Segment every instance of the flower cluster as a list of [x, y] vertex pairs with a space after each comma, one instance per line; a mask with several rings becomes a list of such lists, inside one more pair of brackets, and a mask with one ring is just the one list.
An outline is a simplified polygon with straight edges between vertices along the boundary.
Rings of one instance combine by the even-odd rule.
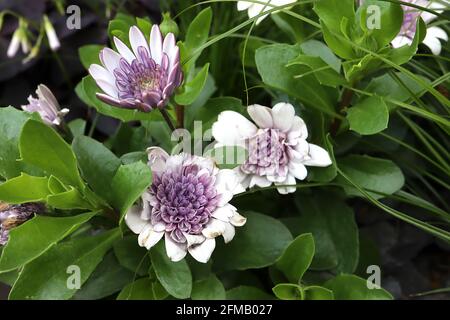
[[139, 234], [138, 241], [139, 245], [148, 249], [154, 246], [164, 236], [167, 255], [173, 261], [178, 261], [184, 258], [188, 253], [199, 262], [207, 263], [215, 247], [215, 237], [222, 235], [225, 242], [231, 241], [235, 234], [235, 228], [244, 225], [246, 221], [229, 202], [236, 193], [243, 191], [236, 176], [232, 170], [219, 170], [211, 159], [182, 153], [178, 155], [170, 156], [158, 146], [148, 149], [149, 164], [153, 175], [153, 182], [149, 189], [144, 193], [140, 204], [131, 208], [125, 218], [127, 224], [134, 233]]

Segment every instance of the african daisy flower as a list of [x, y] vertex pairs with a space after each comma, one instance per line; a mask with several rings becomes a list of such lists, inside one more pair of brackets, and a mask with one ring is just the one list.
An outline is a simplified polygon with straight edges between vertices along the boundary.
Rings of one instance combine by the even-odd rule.
[[272, 109], [259, 105], [250, 105], [247, 109], [248, 113], [256, 125], [240, 114], [233, 111], [225, 111], [219, 114], [218, 121], [213, 124], [212, 131], [213, 136], [217, 142], [216, 147], [231, 146], [240, 146], [246, 148], [248, 152], [248, 159], [240, 166], [236, 170], [242, 178], [241, 184], [245, 188], [256, 186], [267, 187], [274, 183], [278, 186], [279, 193], [284, 194], [295, 192], [296, 188], [292, 185], [296, 184], [296, 178], [303, 181], [307, 175], [307, 170], [305, 166], [312, 166], [325, 167], [332, 164], [331, 158], [326, 150], [316, 145], [307, 142], [308, 133], [307, 128], [303, 120], [295, 114], [294, 106], [287, 103], [278, 103]]
[[[275, 7], [279, 6], [283, 6], [289, 4], [294, 3], [298, 0], [258, 0], [263, 3], [258, 3], [246, 1], [238, 1], [237, 5], [237, 9], [240, 11], [247, 10], [249, 18], [252, 18], [264, 12], [271, 10]], [[267, 13], [256, 20], [256, 24], [258, 24], [269, 15]]]
[[150, 249], [164, 237], [166, 251], [169, 258], [173, 261], [178, 261], [184, 258], [188, 251], [195, 260], [204, 263], [208, 261], [215, 247], [215, 237], [222, 235], [226, 244], [232, 240], [235, 234], [235, 227], [244, 225], [246, 221], [229, 202], [236, 193], [244, 191], [239, 184], [238, 178], [232, 170], [219, 170], [215, 165], [212, 159], [182, 153], [178, 155], [169, 156], [165, 151], [158, 147], [148, 148], [149, 165], [153, 174], [153, 181], [151, 186], [142, 196], [141, 203], [128, 211], [125, 217], [126, 223], [134, 233], [139, 234], [138, 241], [140, 246]]
[[130, 50], [122, 41], [114, 36], [114, 42], [118, 52], [106, 47], [100, 53], [101, 65], [94, 64], [90, 66], [89, 72], [104, 93], [97, 93], [97, 97], [104, 102], [114, 106], [134, 109], [138, 109], [144, 112], [148, 112], [155, 108], [162, 108], [166, 106], [175, 89], [181, 85], [183, 77], [181, 69], [179, 48], [176, 44], [175, 36], [171, 33], [167, 34], [163, 41], [159, 26], [153, 25], [149, 42], [141, 31], [135, 26], [131, 27], [129, 31]]
[[36, 89], [37, 98], [34, 98], [31, 94], [28, 98], [29, 105], [23, 105], [22, 109], [27, 112], [37, 112], [45, 123], [49, 125], [60, 125], [64, 116], [69, 112], [69, 109], [65, 108], [61, 110], [59, 104], [57, 100], [49, 88], [42, 84]]

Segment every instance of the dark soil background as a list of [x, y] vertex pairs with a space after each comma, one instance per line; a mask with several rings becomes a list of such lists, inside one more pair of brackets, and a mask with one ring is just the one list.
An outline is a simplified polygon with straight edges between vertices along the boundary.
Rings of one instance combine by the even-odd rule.
[[[100, 1], [89, 1], [97, 4], [88, 8], [83, 1], [70, 1], [70, 4], [81, 5], [82, 30], [68, 30], [65, 26], [66, 17], [56, 12], [47, 0], [0, 0], [0, 10], [10, 9], [38, 22], [46, 12], [53, 23], [61, 41], [61, 48], [55, 53], [43, 47], [38, 58], [24, 65], [21, 61], [25, 57], [20, 53], [12, 59], [6, 58], [6, 53], [12, 33], [17, 26], [17, 20], [8, 16], [5, 20], [0, 35], [0, 106], [12, 105], [18, 107], [26, 103], [28, 95], [33, 94], [38, 84], [44, 83], [53, 91], [63, 107], [69, 107], [71, 111], [66, 120], [81, 117], [89, 121], [95, 116], [93, 111], [87, 109], [77, 97], [73, 87], [87, 74], [78, 59], [78, 47], [87, 44], [106, 44], [108, 17], [99, 17], [94, 7], [99, 6], [99, 11], [104, 12]], [[351, 204], [355, 210], [361, 234], [361, 243], [378, 249], [379, 254], [368, 258], [381, 264], [382, 276], [382, 286], [389, 291], [398, 299], [450, 299], [449, 292], [418, 297], [415, 294], [431, 290], [450, 287], [450, 247], [421, 231], [398, 220], [392, 218], [359, 199]], [[158, 21], [159, 17], [158, 1], [154, 0], [127, 1], [127, 9], [138, 16], [148, 16], [154, 21]], [[118, 124], [116, 120], [101, 116], [97, 125], [95, 135], [100, 141], [105, 136], [112, 134]], [[0, 284], [0, 299], [6, 299], [9, 288]], [[359, 270], [359, 274], [364, 276], [365, 270]], [[411, 208], [400, 208], [407, 212]], [[362, 256], [365, 254], [363, 245]]]

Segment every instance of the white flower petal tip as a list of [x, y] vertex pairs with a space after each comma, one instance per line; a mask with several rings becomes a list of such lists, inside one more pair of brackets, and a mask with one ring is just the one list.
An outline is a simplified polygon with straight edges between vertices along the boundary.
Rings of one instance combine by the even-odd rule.
[[125, 216], [125, 221], [128, 227], [136, 234], [138, 234], [142, 232], [144, 228], [148, 223], [148, 221], [143, 220], [141, 217], [141, 208], [138, 206], [132, 206], [128, 211]]
[[274, 126], [284, 132], [286, 132], [292, 127], [295, 115], [295, 110], [293, 106], [291, 104], [287, 103], [277, 103], [272, 109], [272, 113], [274, 121]]
[[209, 260], [215, 248], [216, 244], [215, 239], [206, 239], [204, 242], [198, 245], [193, 246], [187, 249], [192, 257], [199, 262], [203, 263], [207, 263]]
[[309, 144], [309, 155], [310, 159], [306, 161], [304, 161], [304, 164], [310, 166], [323, 167], [327, 167], [331, 165], [332, 161], [328, 152], [323, 148], [313, 144]]
[[251, 105], [247, 107], [247, 111], [250, 116], [260, 128], [272, 128], [274, 124], [271, 111], [270, 109], [264, 106], [258, 105]]
[[155, 231], [151, 225], [147, 224], [141, 232], [138, 237], [138, 243], [141, 247], [145, 247], [148, 251], [149, 250], [161, 240], [164, 234], [164, 232], [159, 232]]
[[165, 237], [165, 246], [167, 255], [171, 261], [176, 262], [180, 261], [186, 256], [187, 252], [187, 250], [186, 245], [178, 243], [172, 240], [170, 236], [166, 232]]
[[247, 222], [247, 218], [246, 218], [238, 213], [236, 211], [232, 217], [231, 216], [230, 223], [234, 226], [239, 227], [243, 226]]

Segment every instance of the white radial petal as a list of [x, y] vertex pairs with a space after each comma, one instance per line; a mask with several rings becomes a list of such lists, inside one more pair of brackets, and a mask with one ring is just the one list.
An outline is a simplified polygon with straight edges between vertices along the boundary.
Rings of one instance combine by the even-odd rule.
[[[46, 100], [52, 107], [55, 110], [59, 110], [60, 108], [59, 104], [57, 100], [51, 91], [48, 87], [42, 84], [39, 84], [36, 92], [39, 98], [42, 99]], [[63, 110], [60, 111], [63, 112]]]
[[145, 38], [144, 34], [139, 29], [137, 26], [132, 26], [129, 31], [129, 36], [130, 44], [135, 55], [137, 57], [139, 56], [138, 49], [139, 47], [143, 47], [149, 52], [148, 42]]
[[141, 216], [141, 208], [138, 206], [132, 206], [128, 211], [125, 216], [125, 221], [127, 225], [135, 234], [139, 234], [148, 223], [148, 221], [142, 219]]
[[307, 171], [306, 167], [302, 164], [291, 161], [289, 164], [289, 173], [299, 180], [304, 180], [307, 176]]
[[291, 175], [288, 175], [285, 181], [278, 183], [275, 184], [281, 186], [277, 188], [278, 192], [281, 194], [286, 194], [293, 193], [296, 191], [296, 187], [294, 186], [296, 183], [295, 177]]
[[[254, 3], [253, 4], [253, 5], [248, 8], [248, 16], [251, 18], [255, 17], [261, 13], [262, 13], [263, 10], [265, 6], [264, 4]], [[258, 21], [257, 24], [259, 23]]]
[[307, 139], [308, 137], [308, 132], [307, 127], [305, 123], [301, 117], [295, 116], [291, 127], [288, 134], [288, 140], [289, 142], [296, 139]]
[[214, 238], [219, 236], [223, 234], [225, 231], [226, 226], [224, 225], [228, 223], [214, 218], [212, 218], [205, 227], [202, 231], [202, 234], [207, 238]]
[[236, 145], [241, 146], [245, 146], [244, 140], [254, 135], [258, 130], [256, 126], [246, 118], [240, 114], [236, 112], [232, 111], [225, 111], [219, 114], [217, 122], [214, 123], [212, 127], [212, 134], [218, 143], [219, 146], [232, 146]]
[[271, 109], [264, 106], [255, 104], [256, 105], [252, 105], [248, 106], [247, 111], [256, 124], [261, 128], [272, 128], [274, 124], [272, 118]]
[[133, 53], [119, 38], [115, 37], [113, 38], [114, 42], [114, 43], [120, 55], [130, 64], [131, 64], [134, 59], [136, 59], [135, 55]]
[[102, 63], [106, 68], [109, 72], [113, 74], [114, 70], [119, 67], [119, 65], [121, 57], [117, 52], [109, 48], [105, 48], [100, 51], [100, 59]]
[[402, 36], [397, 36], [391, 41], [391, 45], [395, 48], [399, 48], [406, 45], [410, 46], [412, 43], [412, 39], [408, 38], [410, 37]]
[[427, 36], [430, 35], [431, 37], [435, 37], [441, 39], [445, 41], [448, 41], [448, 36], [446, 32], [441, 28], [437, 27], [430, 27], [428, 28], [427, 29]]
[[188, 250], [190, 254], [193, 258], [199, 262], [203, 263], [207, 263], [211, 256], [216, 244], [215, 239], [206, 239], [202, 244], [190, 247]]
[[169, 157], [168, 153], [166, 151], [159, 147], [151, 147], [146, 150], [148, 157], [148, 164], [151, 168], [152, 172], [158, 173], [166, 170], [166, 162]]
[[328, 152], [323, 148], [319, 146], [313, 144], [309, 144], [309, 155], [310, 159], [303, 161], [303, 164], [309, 166], [326, 167], [332, 164], [332, 161]]
[[234, 238], [235, 234], [235, 228], [232, 224], [228, 223], [225, 224], [225, 229], [222, 235], [225, 243], [228, 243]]
[[212, 214], [212, 218], [213, 217], [224, 222], [229, 222], [229, 221], [233, 216], [236, 210], [237, 209], [233, 206], [229, 204], [227, 204], [222, 207], [218, 207]]
[[138, 238], [138, 244], [142, 247], [144, 247], [149, 250], [151, 248], [155, 245], [160, 241], [164, 234], [164, 232], [159, 232], [155, 231], [151, 225], [152, 224], [147, 224], [139, 235]]
[[234, 212], [234, 215], [231, 217], [230, 222], [233, 226], [241, 227], [241, 226], [245, 225], [245, 224], [247, 220], [244, 216], [240, 215], [238, 212]]
[[151, 55], [153, 59], [157, 64], [161, 64], [162, 54], [162, 36], [159, 28], [157, 25], [153, 25], [152, 30], [151, 28], [150, 43], [150, 47]]
[[188, 248], [192, 246], [200, 244], [204, 242], [206, 238], [202, 235], [193, 235], [185, 233], [184, 234], [184, 235], [187, 241], [187, 244]]
[[117, 98], [118, 96], [118, 91], [116, 86], [112, 84], [108, 81], [100, 79], [96, 80], [97, 85], [108, 95], [114, 98]]
[[234, 194], [238, 194], [236, 193], [242, 192], [242, 187], [240, 185], [240, 177], [237, 173], [236, 170], [226, 169], [221, 169], [216, 176], [216, 180], [215, 184], [216, 190], [220, 193], [227, 191], [231, 192]]
[[238, 11], [241, 11], [246, 10], [251, 6], [254, 4], [252, 2], [244, 1], [238, 1], [237, 6]]
[[96, 81], [101, 80], [105, 81], [109, 83], [113, 86], [115, 86], [115, 77], [105, 68], [101, 66], [96, 64], [91, 64], [88, 70], [90, 74]]
[[284, 132], [286, 132], [292, 127], [294, 120], [295, 114], [295, 110], [293, 106], [291, 104], [287, 103], [277, 103], [272, 109], [272, 115], [274, 123], [274, 127], [279, 129]]
[[173, 241], [168, 233], [165, 233], [165, 244], [166, 252], [170, 260], [174, 262], [177, 262], [181, 260], [185, 257], [187, 253], [187, 249], [185, 244], [175, 243], [177, 242]]
[[273, 183], [264, 176], [252, 175], [250, 182], [249, 188], [251, 188], [256, 185], [257, 186], [262, 188], [270, 186]]

